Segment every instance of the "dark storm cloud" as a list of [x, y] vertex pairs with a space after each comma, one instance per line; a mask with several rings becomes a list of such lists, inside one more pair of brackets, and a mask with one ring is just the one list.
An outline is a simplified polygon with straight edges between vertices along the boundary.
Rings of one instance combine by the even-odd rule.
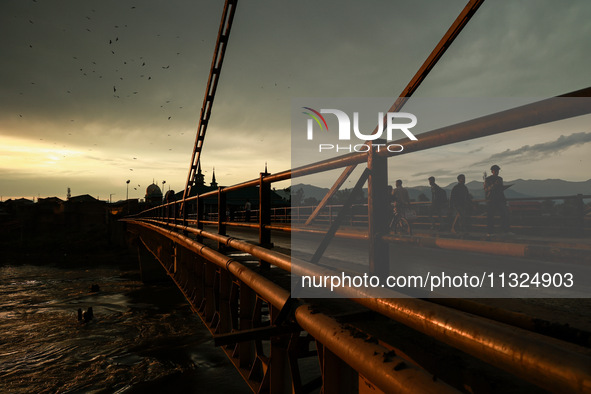
[[[136, 156], [178, 167], [180, 161], [188, 164], [177, 176], [185, 180], [224, 1], [192, 1], [188, 0], [127, 2], [118, 0], [49, 2], [18, 0], [2, 0], [0, 10], [0, 135], [67, 146], [74, 150], [101, 152], [106, 157], [130, 157], [128, 164], [121, 158], [121, 174], [111, 170], [108, 175], [126, 180]], [[215, 159], [221, 175], [225, 164], [238, 174], [244, 156], [281, 163], [279, 171], [289, 168], [290, 104], [294, 97], [397, 97], [465, 5], [467, 0], [333, 1], [243, 1], [239, 2], [213, 110], [202, 159]], [[555, 1], [545, 0], [520, 2], [503, 0], [485, 2], [415, 94], [419, 97], [550, 96], [581, 88], [588, 84], [589, 42], [591, 35], [591, 2], [584, 0]], [[231, 140], [240, 154], [227, 147]], [[96, 178], [96, 188], [105, 180]]]
[[537, 160], [546, 156], [560, 153], [572, 147], [582, 145], [591, 142], [591, 132], [579, 132], [566, 136], [562, 135], [554, 141], [531, 145], [525, 145], [515, 149], [508, 149], [502, 152], [492, 155], [486, 159], [473, 164], [474, 166], [494, 162], [503, 162], [507, 163]]
[[[1, 75], [0, 116], [5, 119], [27, 121], [78, 122], [78, 127], [97, 122], [123, 128], [194, 128], [198, 117], [223, 2], [200, 2], [178, 1], [164, 5], [156, 1], [144, 1], [138, 4], [116, 1], [87, 2], [65, 1], [58, 7], [48, 2], [28, 2], [9, 0], [2, 3], [1, 21], [3, 58]], [[288, 128], [287, 109], [293, 96], [397, 96], [466, 3], [462, 0], [444, 2], [413, 1], [331, 2], [239, 2], [211, 122], [222, 127], [250, 127], [255, 134], [261, 121]], [[567, 23], [589, 32], [588, 11], [581, 1], [571, 1], [557, 7], [551, 2], [541, 1], [534, 7], [528, 2], [498, 2], [484, 4], [416, 94], [423, 94], [460, 91], [472, 95], [498, 94], [499, 90], [508, 86], [510, 94], [563, 93], [571, 88], [544, 89], [549, 80], [532, 71], [532, 62], [537, 68], [557, 73], [548, 60], [583, 69], [585, 63], [572, 58], [584, 52], [585, 40], [572, 40], [572, 31], [563, 27]], [[464, 90], [465, 83], [479, 90]], [[552, 13], [545, 12], [552, 5]]]
[[[134, 7], [128, 2], [109, 1], [99, 2], [60, 2], [61, 8], [50, 2], [26, 2], [3, 1], [0, 24], [2, 53], [0, 83], [3, 88], [0, 94], [0, 117], [14, 120], [16, 115], [21, 121], [79, 122], [79, 126], [94, 122], [139, 127], [156, 123], [160, 125], [170, 118], [188, 121], [195, 119], [197, 99], [201, 94], [203, 81], [196, 83], [189, 73], [204, 75], [194, 64], [198, 62], [197, 55], [213, 46], [212, 37], [218, 22], [204, 16], [219, 13], [220, 4], [202, 5], [203, 14], [190, 12], [181, 3], [176, 7], [146, 1]], [[202, 62], [206, 71], [210, 59], [203, 58]], [[201, 38], [201, 31], [210, 33]]]
[[441, 96], [450, 95], [450, 90], [456, 95], [471, 97], [506, 97], [510, 96], [531, 97], [547, 97], [562, 94], [588, 86], [589, 80], [585, 78], [587, 66], [580, 58], [580, 53], [589, 52], [589, 38], [591, 34], [591, 2], [571, 0], [558, 3], [551, 0], [533, 1], [505, 1], [485, 2], [480, 8], [445, 56], [438, 64], [425, 87], [432, 94]]

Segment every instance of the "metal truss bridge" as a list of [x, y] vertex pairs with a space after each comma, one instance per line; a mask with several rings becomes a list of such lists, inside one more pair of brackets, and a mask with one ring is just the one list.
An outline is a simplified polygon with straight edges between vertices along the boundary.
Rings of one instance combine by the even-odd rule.
[[[276, 173], [261, 173], [253, 179], [202, 194], [193, 193], [202, 148], [237, 1], [226, 1], [183, 198], [123, 219], [132, 242], [136, 246], [144, 275], [154, 263], [172, 279], [250, 387], [256, 393], [483, 392], [591, 392], [591, 338], [585, 328], [581, 329], [522, 311], [508, 310], [489, 300], [430, 299], [390, 296], [368, 296], [358, 289], [345, 289], [342, 298], [295, 298], [290, 291], [293, 272], [319, 262], [322, 268], [310, 268], [311, 275], [323, 276], [334, 273], [323, 261], [332, 257], [325, 250], [331, 241], [367, 243], [368, 273], [385, 278], [401, 255], [410, 253], [430, 261], [434, 252], [438, 257], [470, 261], [475, 254], [547, 261], [563, 252], [587, 264], [590, 248], [587, 242], [572, 240], [580, 246], [550, 244], [544, 241], [534, 246], [498, 240], [490, 241], [447, 239], [422, 235], [396, 236], [389, 231], [387, 214], [388, 162], [394, 154], [383, 150], [349, 154]], [[591, 113], [591, 87], [423, 133], [417, 141], [404, 141], [404, 155]], [[293, 222], [293, 214], [284, 216], [281, 222], [273, 221], [272, 187], [274, 183], [340, 168], [345, 170], [327, 196], [305, 220]], [[314, 221], [356, 165], [364, 168], [353, 192], [367, 186], [365, 227], [344, 227], [353, 203], [352, 197], [326, 226]], [[392, 107], [395, 112], [403, 106], [483, 1], [470, 1]], [[255, 222], [228, 217], [228, 195], [251, 188], [258, 191]], [[289, 235], [296, 232], [319, 235], [323, 241], [309, 261], [290, 254]], [[214, 199], [216, 208], [215, 215], [206, 216], [205, 201]], [[583, 310], [590, 304], [580, 299]]]

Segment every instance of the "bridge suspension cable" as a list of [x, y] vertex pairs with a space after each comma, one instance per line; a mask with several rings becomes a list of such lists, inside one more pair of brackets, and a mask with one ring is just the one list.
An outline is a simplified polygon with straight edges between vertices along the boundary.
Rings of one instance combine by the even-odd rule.
[[192, 155], [191, 164], [184, 191], [183, 199], [187, 198], [190, 194], [192, 188], [195, 184], [201, 153], [207, 128], [211, 114], [212, 108], [226, 50], [236, 7], [238, 0], [226, 0], [225, 3], [220, 24], [215, 48], [208, 79], [207, 86], [201, 110], [196, 138]]
[[[470, 0], [439, 42], [414, 76], [401, 93], [388, 112], [396, 112], [400, 110], [426, 77], [469, 21], [485, 0]], [[355, 169], [357, 165], [351, 165], [345, 169], [306, 221], [305, 225], [310, 225], [330, 199], [340, 188]], [[372, 134], [376, 134], [377, 128], [376, 128]]]

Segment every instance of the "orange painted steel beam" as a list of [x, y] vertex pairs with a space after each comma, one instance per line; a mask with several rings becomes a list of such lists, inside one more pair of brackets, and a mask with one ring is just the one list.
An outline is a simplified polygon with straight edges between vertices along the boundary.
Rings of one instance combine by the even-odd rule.
[[[411, 80], [403, 90], [388, 112], [398, 112], [417, 89], [422, 82], [462, 30], [477, 10], [485, 0], [470, 0], [455, 20], [451, 27], [447, 31]], [[339, 189], [356, 167], [356, 165], [352, 165], [347, 167], [339, 177], [307, 220], [304, 225], [309, 225], [315, 219], [322, 208], [326, 205], [328, 201]], [[372, 133], [373, 135], [377, 130], [377, 126]]]
[[205, 94], [201, 110], [198, 129], [191, 160], [191, 165], [184, 190], [183, 199], [190, 196], [191, 189], [194, 184], [200, 160], [200, 154], [203, 148], [204, 140], [211, 113], [216, 91], [220, 76], [226, 49], [238, 0], [226, 0], [224, 7], [220, 24], [209, 75]]

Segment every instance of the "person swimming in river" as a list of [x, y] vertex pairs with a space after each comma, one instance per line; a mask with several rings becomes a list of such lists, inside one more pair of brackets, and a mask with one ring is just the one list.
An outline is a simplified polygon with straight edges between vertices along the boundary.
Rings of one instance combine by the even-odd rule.
[[78, 310], [78, 321], [85, 323], [87, 323], [94, 318], [93, 310], [92, 306], [91, 308], [90, 306], [86, 312], [82, 312], [82, 310], [80, 307]]

